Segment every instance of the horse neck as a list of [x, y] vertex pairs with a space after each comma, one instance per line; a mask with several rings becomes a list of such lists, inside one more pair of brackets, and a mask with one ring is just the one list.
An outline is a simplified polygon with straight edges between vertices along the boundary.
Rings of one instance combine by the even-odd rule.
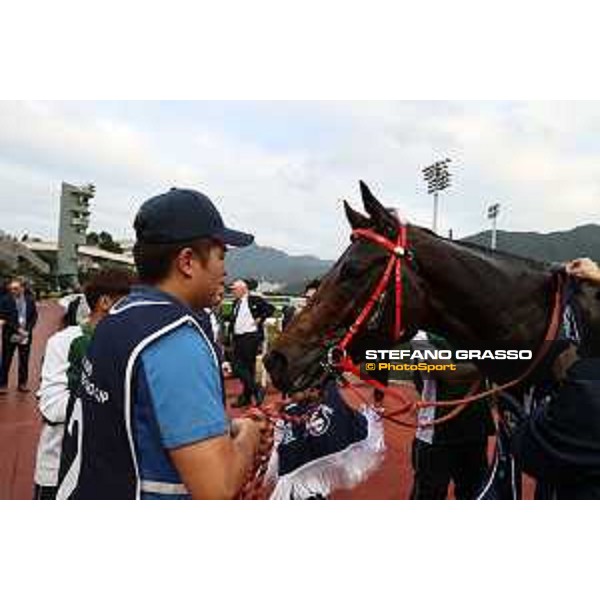
[[535, 349], [543, 339], [550, 309], [549, 289], [550, 273], [534, 268], [529, 262], [502, 255], [491, 254], [422, 233], [414, 244], [420, 277], [426, 288], [429, 300], [429, 327], [454, 343], [469, 347], [484, 347], [493, 343], [508, 343], [523, 348]]

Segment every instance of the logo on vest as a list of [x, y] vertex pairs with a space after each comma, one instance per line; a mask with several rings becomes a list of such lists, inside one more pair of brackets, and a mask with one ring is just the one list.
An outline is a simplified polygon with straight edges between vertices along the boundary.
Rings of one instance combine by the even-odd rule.
[[101, 404], [103, 404], [109, 400], [109, 393], [106, 391], [98, 387], [92, 380], [93, 367], [91, 362], [85, 357], [82, 362], [82, 369], [80, 381], [83, 388], [88, 396], [93, 400]]
[[318, 437], [324, 435], [329, 430], [331, 423], [331, 416], [334, 411], [332, 408], [326, 405], [321, 405], [314, 410], [306, 424], [306, 430], [308, 434], [314, 437]]

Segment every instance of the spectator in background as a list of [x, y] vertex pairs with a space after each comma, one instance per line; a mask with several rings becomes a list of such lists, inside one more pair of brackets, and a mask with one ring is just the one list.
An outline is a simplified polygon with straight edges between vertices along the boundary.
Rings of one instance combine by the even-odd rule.
[[217, 314], [220, 310], [224, 297], [224, 287], [220, 292], [216, 294], [214, 306], [210, 307], [205, 307], [203, 310], [206, 316], [207, 332], [211, 337], [218, 349], [222, 357], [223, 353], [222, 330], [221, 324]]
[[33, 329], [37, 323], [38, 315], [34, 299], [31, 293], [26, 293], [22, 281], [14, 277], [7, 285], [8, 293], [4, 295], [0, 301], [0, 319], [3, 323], [2, 336], [2, 359], [0, 369], [0, 394], [5, 394], [7, 390], [8, 379], [13, 357], [16, 349], [18, 352], [18, 389], [22, 392], [30, 391], [27, 386], [29, 370], [29, 361]]
[[296, 313], [303, 308], [316, 292], [320, 284], [320, 279], [312, 279], [305, 287], [301, 301], [294, 305], [290, 304], [283, 309], [282, 330], [286, 328], [293, 318]]
[[59, 302], [65, 310], [65, 314], [63, 318], [63, 327], [69, 327], [82, 324], [87, 320], [90, 314], [90, 308], [87, 303], [83, 292], [80, 286], [78, 284], [71, 294], [62, 298]]
[[128, 272], [116, 269], [107, 269], [97, 273], [85, 284], [84, 291], [86, 304], [92, 307], [89, 317], [85, 322], [68, 326], [55, 334], [48, 339], [42, 366], [41, 383], [38, 393], [39, 409], [44, 423], [38, 445], [34, 480], [35, 484], [34, 499], [55, 499], [58, 482], [60, 455], [69, 396], [74, 390], [80, 378], [82, 361], [96, 326], [109, 312], [112, 306], [122, 297], [126, 296], [129, 292], [132, 277]]
[[233, 369], [235, 376], [241, 380], [243, 387], [243, 393], [238, 397], [237, 408], [249, 405], [254, 397], [257, 404], [261, 404], [265, 394], [256, 381], [256, 359], [264, 339], [264, 321], [275, 313], [275, 307], [257, 295], [249, 294], [247, 283], [241, 279], [232, 283], [232, 291], [236, 299], [233, 305], [231, 320], [232, 324], [233, 346]]
[[221, 323], [217, 315], [220, 311], [224, 296], [224, 285], [221, 290], [215, 296], [214, 304], [210, 307], [203, 308], [198, 314], [198, 319], [203, 329], [213, 345], [219, 361], [223, 400], [224, 406], [226, 403], [225, 376], [231, 374], [231, 368], [229, 363], [225, 361], [225, 351], [224, 347]]
[[[453, 408], [433, 405], [419, 409], [417, 416], [417, 427], [412, 449], [412, 460], [414, 475], [411, 499], [443, 500], [447, 497], [450, 481], [454, 482], [456, 499], [474, 499], [480, 491], [488, 470], [487, 453], [488, 437], [494, 434], [494, 424], [488, 403], [480, 401], [468, 405], [452, 419], [439, 425], [427, 426], [430, 421], [447, 415]], [[415, 385], [424, 401], [457, 400], [467, 396], [472, 386], [481, 376], [476, 366], [469, 362], [456, 363], [456, 369], [451, 371], [436, 371], [423, 377], [415, 371]], [[452, 348], [444, 338], [420, 330], [410, 343], [415, 350], [448, 350]], [[450, 364], [449, 360], [428, 361], [437, 364]]]
[[67, 327], [84, 323], [89, 318], [91, 311], [84, 294], [77, 294], [75, 298], [69, 302], [64, 319], [64, 326]]

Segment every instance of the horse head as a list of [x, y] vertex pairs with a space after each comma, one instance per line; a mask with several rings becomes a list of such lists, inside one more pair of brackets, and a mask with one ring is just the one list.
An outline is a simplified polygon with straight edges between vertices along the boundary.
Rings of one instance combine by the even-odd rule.
[[[550, 316], [559, 299], [559, 281], [553, 265], [466, 243], [445, 239], [426, 229], [412, 225], [404, 225], [376, 199], [362, 181], [360, 185], [365, 214], [356, 211], [345, 202], [346, 215], [353, 231], [350, 244], [323, 280], [317, 292], [275, 343], [265, 362], [275, 385], [283, 391], [301, 390], [318, 384], [329, 367], [328, 352], [338, 347], [350, 330], [352, 342], [345, 348], [355, 362], [362, 361], [365, 348], [385, 348], [409, 338], [420, 328], [442, 335], [455, 347], [482, 349], [503, 348], [526, 349], [538, 354], [549, 331]], [[571, 298], [578, 306], [586, 324], [581, 348], [589, 355], [600, 355], [600, 301], [598, 289], [583, 283]], [[401, 249], [401, 301], [397, 304], [394, 291], [398, 288], [392, 276], [367, 317], [357, 328], [357, 318], [368, 305], [390, 262], [390, 254]], [[478, 366], [498, 384], [522, 375], [524, 366], [517, 361], [482, 361]], [[401, 335], [395, 336], [394, 319], [400, 311], [404, 328]], [[405, 248], [396, 247], [401, 227], [406, 234]]]
[[[351, 237], [350, 245], [323, 279], [316, 293], [280, 336], [265, 359], [265, 364], [275, 385], [282, 391], [298, 391], [317, 384], [326, 373], [327, 352], [342, 339], [369, 301], [378, 282], [382, 279], [390, 258], [390, 250], [368, 238], [356, 235]], [[425, 294], [419, 278], [412, 267], [410, 257], [406, 255], [402, 267], [402, 291], [401, 304], [402, 322], [407, 324], [399, 339], [395, 339], [393, 334], [396, 305], [394, 290], [395, 281], [393, 277], [380, 296], [366, 322], [356, 333], [347, 350], [354, 359], [362, 360], [362, 351], [367, 343], [376, 348], [388, 347], [392, 344], [412, 337], [423, 320], [427, 304]], [[346, 217], [353, 231], [370, 231], [392, 242], [396, 242], [399, 231], [399, 222], [396, 216], [379, 202], [361, 180], [360, 187], [365, 214], [357, 212], [344, 200]], [[409, 247], [414, 230], [412, 226], [406, 226]]]

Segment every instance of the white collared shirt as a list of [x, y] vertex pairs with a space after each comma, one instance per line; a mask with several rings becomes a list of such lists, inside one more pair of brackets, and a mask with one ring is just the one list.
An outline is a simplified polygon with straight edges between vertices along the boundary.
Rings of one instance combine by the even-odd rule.
[[[425, 443], [433, 444], [434, 426], [425, 426], [435, 418], [435, 406], [430, 405], [419, 409], [417, 415], [417, 421], [418, 427], [415, 434], [415, 437]], [[423, 379], [423, 388], [421, 394], [421, 400], [428, 402], [435, 402], [437, 399], [437, 383], [434, 378], [428, 377]], [[435, 347], [430, 342], [426, 332], [420, 329], [411, 341], [420, 343], [419, 349], [426, 347], [435, 351]]]
[[246, 295], [240, 301], [237, 314], [234, 325], [234, 335], [240, 335], [248, 333], [252, 333], [257, 331], [257, 325], [251, 313], [248, 300], [250, 296]]
[[220, 324], [213, 310], [209, 308], [204, 308], [205, 313], [208, 315], [211, 327], [213, 337], [213, 341], [218, 342], [220, 338]]

